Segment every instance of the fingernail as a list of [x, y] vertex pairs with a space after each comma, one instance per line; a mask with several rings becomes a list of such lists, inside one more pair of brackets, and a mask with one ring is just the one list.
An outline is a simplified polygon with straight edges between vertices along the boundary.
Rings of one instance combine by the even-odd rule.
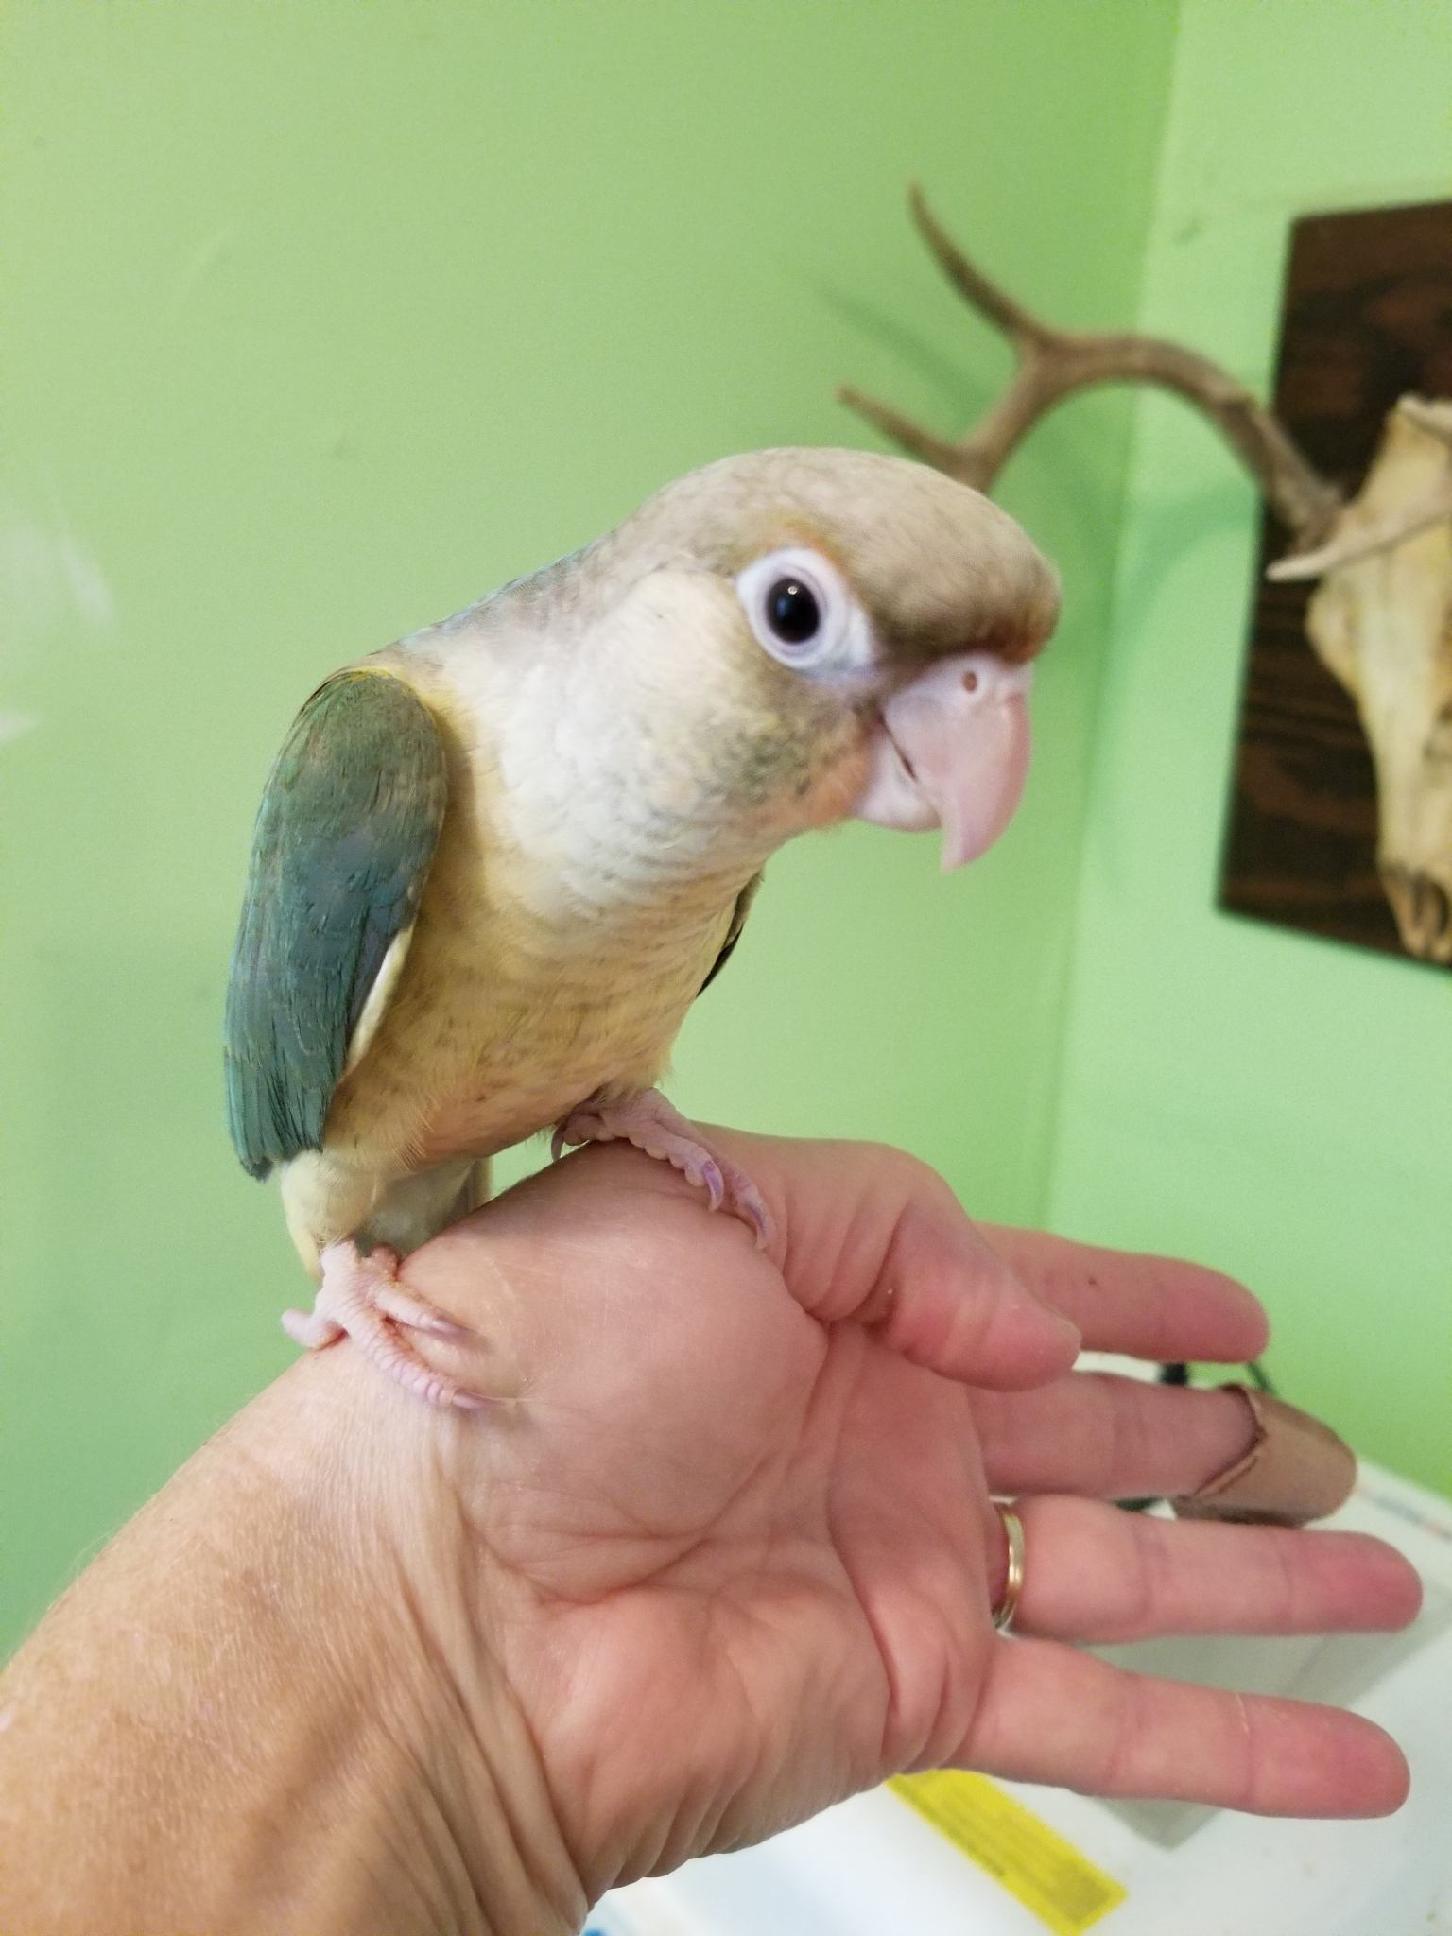
[[1071, 1346], [1076, 1357], [1082, 1346], [1082, 1334], [1078, 1326], [1062, 1314], [1046, 1306], [1045, 1309], [1053, 1320], [1055, 1328], [1066, 1346]]

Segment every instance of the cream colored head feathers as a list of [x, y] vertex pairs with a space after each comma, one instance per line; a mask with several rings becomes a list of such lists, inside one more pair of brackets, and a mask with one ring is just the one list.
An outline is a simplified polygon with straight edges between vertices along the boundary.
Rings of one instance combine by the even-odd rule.
[[[720, 460], [665, 487], [605, 538], [407, 643], [436, 662], [481, 714], [505, 751], [502, 781], [533, 850], [580, 819], [676, 849], [683, 866], [763, 857], [792, 834], [854, 814], [902, 827], [967, 822], [949, 842], [950, 861], [981, 851], [1013, 809], [1026, 755], [1021, 672], [1050, 634], [1058, 612], [1057, 577], [1017, 524], [982, 495], [906, 459], [842, 450], [785, 447]], [[914, 761], [918, 719], [932, 713], [938, 740]], [[993, 723], [989, 745], [967, 713]]]

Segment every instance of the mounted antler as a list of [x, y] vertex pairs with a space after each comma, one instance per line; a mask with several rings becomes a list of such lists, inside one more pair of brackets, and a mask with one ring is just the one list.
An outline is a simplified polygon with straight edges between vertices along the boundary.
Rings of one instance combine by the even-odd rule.
[[969, 434], [956, 443], [926, 431], [887, 405], [845, 388], [838, 397], [915, 456], [982, 491], [988, 489], [1012, 450], [1046, 411], [1082, 388], [1109, 382], [1147, 383], [1173, 390], [1206, 415], [1245, 463], [1292, 537], [1292, 554], [1270, 570], [1277, 579], [1323, 579], [1306, 608], [1306, 636], [1322, 661], [1355, 699], [1376, 759], [1379, 825], [1378, 862], [1405, 946], [1411, 954], [1452, 965], [1452, 402], [1405, 397], [1388, 416], [1378, 452], [1350, 501], [1309, 463], [1271, 411], [1214, 362], [1177, 344], [1139, 336], [1066, 332], [1047, 326], [989, 281], [944, 232], [915, 186], [910, 199], [913, 219], [954, 288], [1015, 348], [1018, 366], [1006, 390]]
[[[1046, 325], [989, 280], [943, 230], [916, 184], [908, 195], [912, 218], [948, 279], [966, 301], [1011, 342], [1019, 363], [1006, 391], [970, 433], [956, 443], [924, 430], [891, 407], [846, 386], [838, 398], [917, 457], [981, 490], [987, 490], [1014, 448], [1046, 411], [1081, 389], [1105, 383], [1144, 383], [1172, 390], [1205, 414], [1237, 453], [1292, 536], [1294, 554], [1272, 569], [1276, 577], [1309, 578], [1392, 546], [1452, 514], [1448, 490], [1440, 489], [1379, 521], [1375, 529], [1364, 523], [1337, 543], [1345, 505], [1341, 492], [1309, 463], [1271, 411], [1222, 368], [1201, 354], [1169, 341], [1127, 334], [1069, 332]], [[1452, 415], [1446, 406], [1421, 404], [1421, 427], [1452, 440]]]

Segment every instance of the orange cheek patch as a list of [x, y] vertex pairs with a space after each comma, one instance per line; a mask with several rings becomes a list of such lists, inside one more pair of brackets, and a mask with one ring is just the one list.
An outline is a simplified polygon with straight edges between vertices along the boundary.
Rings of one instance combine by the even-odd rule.
[[839, 821], [849, 814], [865, 788], [870, 764], [867, 739], [863, 738], [844, 751], [824, 762], [813, 774], [805, 792], [792, 803], [802, 822], [811, 827], [822, 827]]

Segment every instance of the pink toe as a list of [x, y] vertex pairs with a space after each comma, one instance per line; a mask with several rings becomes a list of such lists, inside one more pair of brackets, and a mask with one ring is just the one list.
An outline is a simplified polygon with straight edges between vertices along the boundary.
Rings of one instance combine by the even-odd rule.
[[750, 1225], [757, 1248], [764, 1248], [770, 1240], [771, 1220], [761, 1196], [747, 1175], [732, 1164], [718, 1159], [695, 1133], [694, 1126], [656, 1091], [648, 1091], [607, 1102], [596, 1099], [576, 1110], [556, 1129], [551, 1151], [557, 1156], [566, 1144], [626, 1140], [655, 1159], [669, 1163], [693, 1185], [706, 1189], [712, 1210], [728, 1209]]
[[330, 1319], [315, 1313], [306, 1313], [290, 1308], [282, 1314], [281, 1324], [286, 1335], [299, 1346], [311, 1350], [318, 1350], [334, 1344], [345, 1335], [344, 1328]]
[[398, 1254], [380, 1245], [365, 1258], [351, 1241], [330, 1244], [321, 1254], [322, 1274], [312, 1314], [290, 1311], [284, 1315], [283, 1326], [293, 1341], [315, 1350], [348, 1335], [372, 1365], [410, 1392], [431, 1405], [469, 1410], [483, 1409], [488, 1402], [482, 1395], [465, 1390], [453, 1379], [435, 1371], [415, 1352], [405, 1333], [408, 1328], [441, 1338], [463, 1338], [466, 1330], [427, 1303], [411, 1295], [397, 1282]]
[[427, 1303], [412, 1296], [396, 1284], [381, 1284], [375, 1292], [372, 1301], [374, 1308], [395, 1322], [443, 1339], [458, 1340], [468, 1335], [466, 1329]]

